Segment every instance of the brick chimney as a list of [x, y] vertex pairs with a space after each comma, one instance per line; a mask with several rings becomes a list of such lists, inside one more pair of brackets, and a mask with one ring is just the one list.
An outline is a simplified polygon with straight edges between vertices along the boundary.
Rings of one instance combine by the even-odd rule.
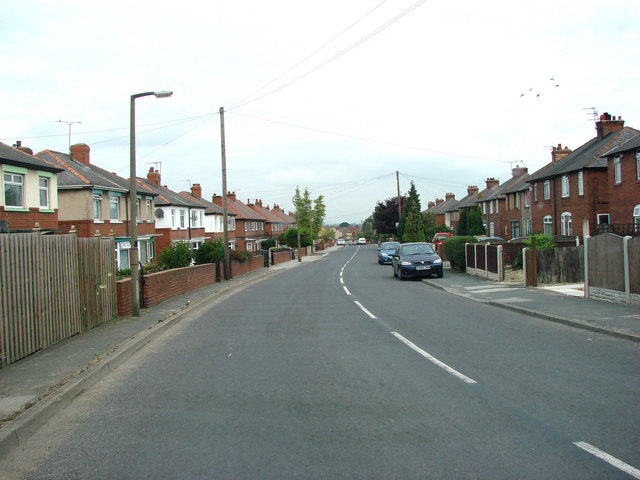
[[214, 193], [212, 196], [212, 200], [211, 200], [215, 205], [222, 206], [222, 196], [220, 196]]
[[432, 208], [437, 204], [432, 201], [429, 201], [427, 206], [429, 210], [430, 209]]
[[33, 155], [33, 151], [31, 148], [24, 146], [22, 146], [22, 144], [21, 140], [17, 140], [15, 145], [13, 146], [17, 149], [23, 152], [24, 153], [31, 155]]
[[528, 173], [528, 169], [529, 168], [516, 166], [512, 170], [512, 177], [515, 178], [519, 177], [527, 173]]
[[499, 185], [499, 181], [497, 179], [493, 178], [487, 178], [486, 181], [486, 188], [489, 189]]
[[236, 193], [234, 192], [227, 192], [227, 199], [235, 201], [236, 199]]
[[455, 199], [455, 195], [452, 193], [446, 193], [445, 196], [445, 201], [449, 201], [450, 200]]
[[147, 174], [147, 180], [152, 184], [160, 188], [161, 180], [160, 172], [156, 170], [152, 167], [150, 167], [150, 169], [148, 173]]
[[70, 149], [71, 155], [74, 160], [87, 166], [90, 166], [90, 149], [88, 145], [83, 143], [79, 144], [71, 145]]
[[435, 205], [439, 205], [445, 202], [444, 201], [444, 200], [440, 198], [436, 198], [435, 201]]
[[191, 187], [191, 193], [194, 197], [198, 198], [202, 198], [202, 189], [200, 184], [198, 183], [194, 183]]
[[262, 208], [262, 200], [260, 199], [256, 199], [255, 202], [255, 206], [258, 207]]
[[613, 117], [608, 113], [606, 112], [600, 116], [600, 120], [596, 124], [597, 137], [601, 138], [612, 132], [620, 130], [624, 127], [624, 122], [619, 115], [617, 118], [614, 115]]
[[573, 151], [567, 147], [562, 147], [562, 145], [558, 143], [558, 146], [552, 148], [552, 163], [555, 163], [569, 155]]
[[479, 191], [479, 190], [477, 186], [468, 186], [467, 190], [468, 196], [470, 196], [478, 193]]

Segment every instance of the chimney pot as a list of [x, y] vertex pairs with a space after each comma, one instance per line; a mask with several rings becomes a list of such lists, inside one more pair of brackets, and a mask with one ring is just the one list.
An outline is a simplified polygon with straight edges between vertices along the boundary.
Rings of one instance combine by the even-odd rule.
[[157, 187], [159, 187], [161, 183], [161, 179], [160, 172], [155, 170], [153, 167], [150, 167], [149, 171], [147, 174], [147, 180], [153, 185]]

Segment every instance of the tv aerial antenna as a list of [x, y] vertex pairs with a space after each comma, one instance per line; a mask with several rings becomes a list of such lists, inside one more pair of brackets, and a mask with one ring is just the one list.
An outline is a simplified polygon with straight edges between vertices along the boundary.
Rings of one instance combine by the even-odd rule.
[[[595, 126], [597, 124], [598, 118], [598, 113], [595, 107], [584, 107], [583, 110], [587, 111], [586, 114], [592, 118]], [[595, 128], [596, 128], [597, 131], [597, 125]]]
[[68, 125], [68, 142], [69, 152], [70, 154], [71, 136], [71, 128], [73, 124], [80, 124], [83, 122], [79, 121], [59, 120], [58, 120], [54, 122], [57, 123], [64, 123]]
[[155, 165], [155, 167], [156, 171], [160, 174], [160, 178], [162, 176], [161, 172], [161, 168], [162, 162], [153, 161], [151, 162], [147, 162], [147, 164], [151, 164]]

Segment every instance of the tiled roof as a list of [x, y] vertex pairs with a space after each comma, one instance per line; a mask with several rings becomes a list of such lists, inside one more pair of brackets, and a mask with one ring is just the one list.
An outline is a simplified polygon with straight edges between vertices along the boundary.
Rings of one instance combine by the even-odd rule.
[[640, 132], [637, 132], [636, 134], [617, 146], [604, 153], [602, 156], [607, 156], [624, 152], [631, 150], [638, 149], [640, 148]]
[[[200, 197], [197, 197], [188, 192], [182, 191], [179, 194], [186, 197], [202, 206], [207, 209], [207, 214], [212, 214], [223, 215], [224, 213], [223, 208], [211, 202]], [[229, 216], [235, 216], [235, 213], [227, 211]]]
[[[64, 168], [64, 171], [58, 174], [58, 189], [76, 189], [83, 188], [102, 189], [124, 193], [129, 191], [129, 181], [111, 172], [109, 172], [93, 164], [86, 165], [73, 159], [71, 155], [59, 152], [48, 150], [40, 152], [35, 156], [41, 159]], [[142, 189], [137, 193], [148, 195], [155, 195], [154, 192], [148, 189]]]
[[531, 182], [543, 180], [581, 170], [587, 168], [606, 168], [606, 159], [601, 157], [605, 152], [612, 151], [637, 135], [640, 132], [630, 127], [625, 127], [620, 130], [614, 131], [602, 137], [595, 137], [565, 157], [553, 163], [550, 163], [531, 175], [526, 182]]
[[54, 173], [62, 172], [63, 169], [35, 156], [29, 154], [18, 149], [2, 143], [0, 143], [0, 163], [10, 165], [26, 168], [41, 170]]
[[257, 204], [252, 204], [251, 208], [262, 216], [268, 222], [272, 224], [284, 224], [289, 223], [283, 219], [272, 210]]
[[172, 205], [184, 207], [199, 208], [204, 208], [203, 206], [195, 201], [169, 189], [165, 187], [156, 186], [145, 178], [138, 177], [137, 182], [138, 188], [145, 188], [155, 193], [157, 197], [155, 200], [155, 206], [168, 206]]
[[232, 197], [227, 197], [227, 204], [228, 210], [236, 214], [236, 219], [251, 220], [258, 220], [263, 221], [264, 219], [261, 215], [248, 206], [242, 202]]
[[438, 214], [443, 214], [449, 212], [454, 211], [458, 209], [458, 205], [460, 201], [453, 198], [449, 198], [451, 199], [445, 201], [430, 208], [426, 210], [427, 213]]
[[524, 179], [528, 177], [526, 173], [516, 177], [512, 177], [504, 183], [499, 185], [493, 189], [485, 196], [480, 201], [486, 201], [501, 198], [507, 193], [511, 193], [529, 188], [529, 184], [526, 184], [526, 188], [521, 188], [515, 191], [514, 189], [517, 185], [521, 185], [525, 184]]

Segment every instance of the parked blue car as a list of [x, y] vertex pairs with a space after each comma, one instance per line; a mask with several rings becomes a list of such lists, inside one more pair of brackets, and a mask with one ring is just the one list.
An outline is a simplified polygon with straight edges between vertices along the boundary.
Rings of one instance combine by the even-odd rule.
[[392, 241], [388, 242], [383, 242], [378, 249], [377, 255], [379, 264], [391, 263], [391, 256], [395, 251], [400, 244], [399, 242]]
[[430, 244], [423, 242], [399, 244], [392, 256], [393, 275], [401, 280], [411, 277], [422, 277], [435, 275], [438, 277], [443, 277], [443, 264], [441, 259]]

